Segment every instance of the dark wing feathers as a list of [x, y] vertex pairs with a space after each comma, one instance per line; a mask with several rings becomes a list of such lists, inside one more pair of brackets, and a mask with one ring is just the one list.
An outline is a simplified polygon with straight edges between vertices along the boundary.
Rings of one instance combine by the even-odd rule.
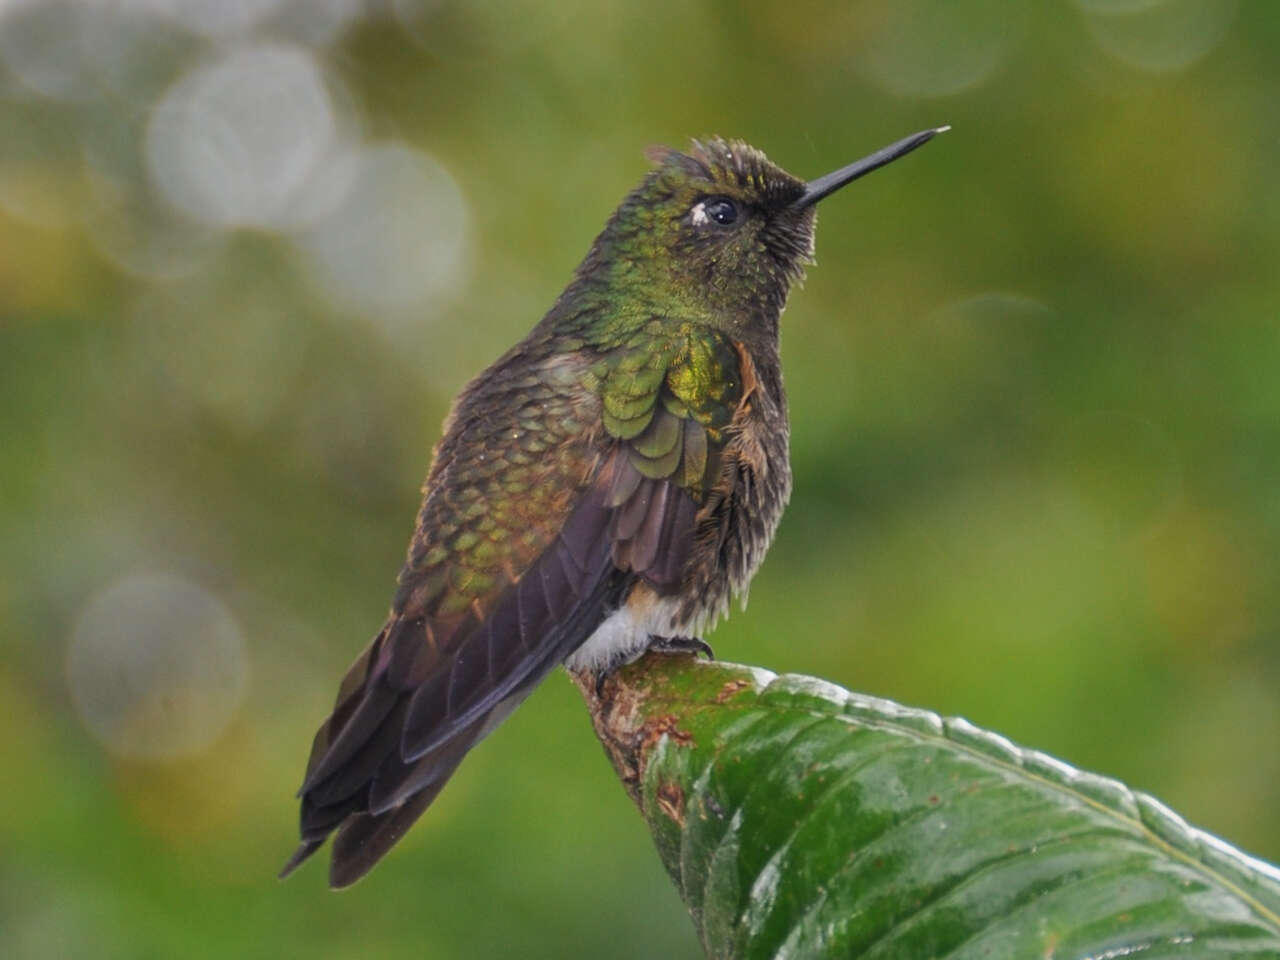
[[629, 543], [629, 567], [638, 572], [646, 572], [655, 564], [662, 542], [669, 505], [673, 495], [677, 495], [681, 492], [669, 481], [650, 481], [654, 487], [648, 501], [648, 509], [645, 513], [642, 522]]
[[423, 619], [392, 619], [353, 669], [367, 670], [361, 690], [343, 701], [321, 731], [302, 793], [302, 844], [285, 871], [292, 870], [341, 824], [333, 854], [332, 885], [341, 887], [359, 878], [396, 840], [435, 795], [469, 749], [495, 726], [494, 713], [508, 714], [550, 670], [582, 643], [620, 598], [626, 577], [610, 562], [609, 513], [603, 504], [607, 486], [601, 481], [581, 501], [550, 548], [497, 601], [483, 621], [471, 618], [453, 629], [449, 652], [417, 687], [404, 684], [410, 674], [393, 668], [411, 661], [397, 652], [426, 647]]
[[[613, 542], [613, 561], [620, 569], [634, 571], [660, 591], [677, 586], [691, 552], [694, 527], [699, 506], [698, 493], [704, 488], [708, 443], [706, 428], [692, 419], [681, 419], [659, 407], [644, 434], [624, 446], [626, 452], [609, 492], [608, 502], [616, 507], [609, 527]], [[636, 450], [637, 442], [643, 440], [643, 450]]]
[[[658, 482], [648, 478], [643, 478], [632, 494], [616, 508], [610, 527], [611, 537], [617, 545], [628, 544], [636, 535], [645, 522]], [[615, 558], [617, 551], [621, 547], [615, 547]]]
[[[599, 562], [591, 572], [581, 574], [574, 583], [563, 576], [563, 567], [557, 555], [561, 548], [553, 546], [500, 600], [493, 615], [510, 622], [508, 607], [515, 607], [517, 628], [500, 636], [481, 623], [460, 642], [449, 664], [412, 693], [400, 747], [401, 756], [412, 760], [455, 735], [463, 727], [490, 711], [535, 673], [538, 680], [587, 637], [568, 635], [556, 612], [593, 598], [597, 587], [608, 575], [608, 564]], [[544, 577], [544, 569], [556, 572]]]
[[[469, 388], [450, 421], [428, 480], [428, 494], [391, 618], [342, 681], [333, 713], [316, 734], [302, 790], [302, 842], [280, 875], [289, 874], [336, 830], [330, 879], [334, 887], [349, 885], [369, 870], [427, 808], [468, 752], [520, 703], [546, 674], [583, 643], [640, 578], [662, 593], [679, 587], [692, 550], [698, 517], [722, 443], [726, 389], [714, 394], [715, 409], [698, 409], [688, 390], [691, 375], [674, 354], [662, 385], [644, 393], [603, 398], [606, 434], [599, 442], [571, 437], [574, 410], [556, 395], [533, 393], [501, 430], [474, 408], [491, 400]], [[721, 344], [701, 350], [699, 371], [716, 369], [705, 360], [738, 355]], [[499, 381], [494, 389], [534, 389], [527, 379]], [[578, 466], [573, 457], [594, 458], [595, 467]], [[733, 370], [723, 380], [741, 382]]]
[[645, 477], [631, 497], [616, 510], [611, 526], [613, 563], [620, 569], [634, 572], [660, 592], [677, 587], [693, 547], [693, 535], [699, 505], [688, 491], [670, 479], [656, 480]]
[[655, 559], [645, 566], [643, 574], [646, 580], [662, 591], [680, 584], [693, 547], [693, 534], [699, 507], [687, 490], [676, 486], [670, 481], [665, 481], [671, 489], [670, 499], [664, 512], [662, 528], [654, 550]]
[[302, 796], [331, 776], [350, 760], [368, 743], [395, 705], [398, 694], [379, 677], [367, 684], [360, 698], [338, 729], [337, 735], [317, 757], [314, 766], [309, 769], [300, 792]]

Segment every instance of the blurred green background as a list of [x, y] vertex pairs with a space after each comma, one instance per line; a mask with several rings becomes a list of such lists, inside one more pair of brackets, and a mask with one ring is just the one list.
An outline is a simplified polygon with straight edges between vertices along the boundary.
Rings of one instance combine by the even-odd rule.
[[327, 893], [320, 863], [279, 885], [273, 875], [295, 843], [296, 789], [312, 734], [344, 669], [382, 621], [448, 399], [547, 309], [612, 208], [646, 170], [643, 147], [713, 133], [748, 139], [798, 176], [813, 177], [923, 127], [951, 122], [953, 132], [823, 205], [816, 266], [784, 318], [784, 357], [793, 417], [795, 496], [751, 601], [711, 638], [720, 657], [796, 672], [955, 715], [1154, 793], [1191, 820], [1264, 858], [1280, 859], [1280, 109], [1280, 8], [1218, 0], [603, 2], [348, 0], [0, 0], [0, 757], [0, 953], [7, 957], [699, 957], [691, 928], [564, 675], [555, 675], [465, 766], [417, 828], [370, 878], [344, 894]]

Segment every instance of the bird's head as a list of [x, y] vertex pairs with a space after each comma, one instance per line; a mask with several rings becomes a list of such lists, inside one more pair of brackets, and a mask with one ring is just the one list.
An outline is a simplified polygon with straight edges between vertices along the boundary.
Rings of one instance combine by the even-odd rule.
[[774, 332], [791, 285], [802, 277], [813, 256], [816, 203], [846, 184], [920, 146], [946, 127], [919, 133], [823, 177], [806, 182], [784, 171], [757, 149], [742, 142], [714, 138], [694, 142], [687, 154], [665, 147], [648, 151], [656, 166], [614, 213], [580, 270], [580, 275], [602, 277], [630, 302], [672, 317], [704, 320], [742, 335]]

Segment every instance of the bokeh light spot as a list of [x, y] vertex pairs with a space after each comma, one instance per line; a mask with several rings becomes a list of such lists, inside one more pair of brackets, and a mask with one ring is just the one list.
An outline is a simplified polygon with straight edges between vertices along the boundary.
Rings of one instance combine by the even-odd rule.
[[938, 97], [954, 95], [973, 88], [988, 80], [1022, 34], [1026, 13], [1024, 6], [988, 0], [961, 0], [942, 4], [913, 0], [883, 0], [867, 10], [863, 67], [872, 81], [895, 95], [907, 97]]
[[338, 159], [317, 181], [317, 189], [342, 200], [298, 236], [319, 288], [351, 308], [396, 311], [458, 288], [464, 280], [467, 212], [460, 190], [447, 170], [429, 156], [404, 146], [391, 144], [353, 150]]
[[272, 16], [272, 35], [286, 35], [312, 46], [324, 46], [334, 41], [344, 29], [364, 11], [366, 0], [308, 0], [304, 3], [295, 2], [287, 3]]
[[240, 627], [225, 606], [203, 587], [169, 574], [129, 576], [109, 586], [90, 600], [78, 620], [66, 659], [72, 701], [89, 731], [115, 754], [141, 760], [170, 760], [198, 753], [210, 746], [227, 727], [244, 697], [249, 669]]
[[192, 32], [213, 37], [233, 35], [254, 26], [269, 16], [280, 6], [283, 0], [144, 0], [154, 9], [171, 17]]
[[1150, 73], [1163, 73], [1185, 69], [1211, 52], [1225, 37], [1237, 11], [1237, 0], [1148, 0], [1144, 2], [1105, 2], [1101, 0], [1076, 0], [1088, 13], [1087, 20], [1094, 39], [1106, 52], [1130, 66]]
[[275, 226], [292, 198], [333, 145], [336, 125], [328, 93], [310, 53], [286, 46], [260, 46], [235, 51], [217, 63], [194, 70], [172, 87], [158, 106], [146, 133], [146, 155], [151, 176], [165, 198], [175, 207], [203, 223], [226, 226]]
[[54, 99], [81, 99], [92, 92], [93, 49], [88, 21], [106, 21], [94, 5], [63, 0], [20, 0], [9, 4], [0, 3], [0, 60], [33, 92]]

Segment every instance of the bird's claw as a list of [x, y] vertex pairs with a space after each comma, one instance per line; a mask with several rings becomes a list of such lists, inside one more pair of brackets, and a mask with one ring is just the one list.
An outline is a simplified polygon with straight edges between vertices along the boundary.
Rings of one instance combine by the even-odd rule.
[[709, 660], [716, 660], [713, 649], [705, 640], [695, 637], [668, 637], [652, 636], [650, 640], [649, 649], [669, 653], [685, 653], [702, 654]]
[[[678, 636], [673, 637], [651, 636], [647, 650], [665, 653], [691, 653], [695, 655], [702, 654], [709, 660], [716, 660], [713, 648], [702, 638]], [[595, 674], [594, 691], [597, 700], [603, 699], [604, 687], [608, 680], [624, 663], [602, 668]]]

